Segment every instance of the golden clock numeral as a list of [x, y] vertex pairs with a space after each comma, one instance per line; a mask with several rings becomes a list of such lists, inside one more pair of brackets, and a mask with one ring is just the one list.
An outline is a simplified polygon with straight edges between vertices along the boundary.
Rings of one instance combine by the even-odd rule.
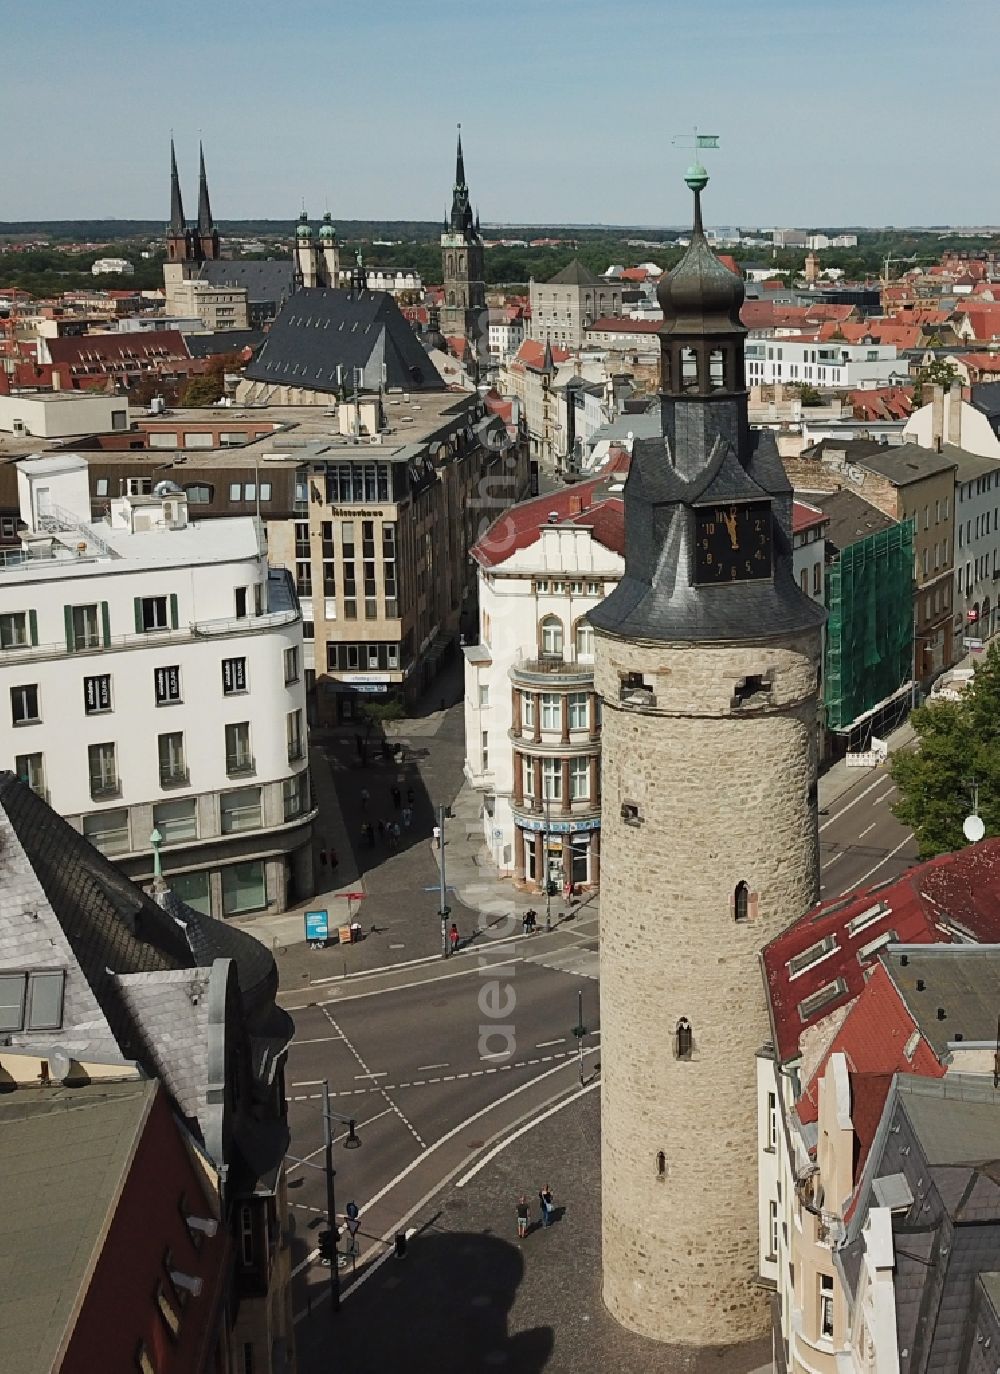
[[709, 535], [714, 535], [715, 531], [715, 522], [707, 522], [705, 526], [706, 533]]
[[713, 562], [712, 554], [710, 552], [705, 554], [705, 560], [707, 565], [711, 565]]
[[762, 531], [763, 525], [761, 520], [755, 520], [755, 529], [758, 533]]
[[731, 569], [731, 579], [736, 581], [738, 574], [738, 570], [734, 564]]

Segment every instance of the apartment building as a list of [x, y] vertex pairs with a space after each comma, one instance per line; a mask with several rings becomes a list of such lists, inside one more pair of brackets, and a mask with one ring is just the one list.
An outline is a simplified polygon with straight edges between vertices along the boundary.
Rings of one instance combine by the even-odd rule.
[[17, 462], [22, 546], [5, 554], [0, 573], [0, 758], [130, 877], [146, 882], [159, 863], [178, 896], [199, 911], [225, 917], [281, 909], [313, 892], [311, 849], [312, 806], [307, 762], [302, 617], [288, 571], [268, 568], [261, 524], [250, 516], [204, 524], [190, 520], [188, 496], [176, 483], [161, 480], [149, 493], [126, 493], [109, 500], [107, 519], [92, 521], [87, 462], [66, 453]]
[[792, 336], [761, 339], [751, 336], [745, 344], [745, 371], [747, 387], [765, 384], [795, 382], [819, 389], [870, 388], [905, 383], [909, 375], [908, 362], [898, 357], [895, 345], [883, 345], [869, 342], [854, 344], [839, 340], [799, 340]]

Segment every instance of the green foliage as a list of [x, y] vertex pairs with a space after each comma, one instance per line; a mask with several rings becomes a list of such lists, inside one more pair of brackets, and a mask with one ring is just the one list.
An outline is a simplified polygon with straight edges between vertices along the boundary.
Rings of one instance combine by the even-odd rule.
[[360, 714], [366, 725], [366, 739], [376, 730], [380, 733], [384, 733], [384, 727], [386, 723], [402, 720], [406, 718], [406, 710], [401, 701], [393, 697], [380, 701], [365, 701], [360, 710]]
[[922, 859], [957, 849], [966, 844], [961, 824], [972, 808], [971, 784], [974, 780], [979, 786], [979, 811], [989, 836], [1000, 835], [1000, 646], [994, 645], [978, 666], [974, 677], [960, 701], [932, 701], [915, 711], [910, 718], [919, 740], [916, 751], [895, 754], [890, 768], [901, 798], [893, 809], [897, 817], [914, 830]]
[[224, 384], [222, 375], [214, 370], [192, 377], [183, 391], [180, 404], [185, 407], [205, 407], [214, 405], [223, 396]]
[[949, 359], [944, 357], [934, 359], [918, 372], [914, 386], [914, 407], [923, 405], [923, 390], [925, 385], [942, 385], [947, 391], [952, 381], [957, 380], [959, 375], [954, 363]]
[[797, 392], [802, 404], [806, 406], [812, 406], [824, 404], [824, 400], [821, 394], [815, 387], [803, 382], [789, 383], [787, 389]]

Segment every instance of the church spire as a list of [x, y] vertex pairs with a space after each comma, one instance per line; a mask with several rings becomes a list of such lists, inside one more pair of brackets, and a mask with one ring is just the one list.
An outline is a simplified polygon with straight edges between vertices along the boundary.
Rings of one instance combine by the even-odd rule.
[[170, 222], [169, 227], [171, 235], [183, 237], [185, 230], [185, 225], [179, 178], [176, 161], [173, 136], [170, 142], [170, 180], [171, 184], [170, 201]]
[[456, 176], [455, 181], [456, 189], [466, 189], [466, 185], [463, 153], [461, 137], [461, 126], [459, 123], [458, 128], [457, 150], [456, 163]]
[[213, 227], [203, 149], [200, 141], [199, 146], [199, 158], [200, 162], [199, 181], [198, 229], [199, 235], [211, 234]]

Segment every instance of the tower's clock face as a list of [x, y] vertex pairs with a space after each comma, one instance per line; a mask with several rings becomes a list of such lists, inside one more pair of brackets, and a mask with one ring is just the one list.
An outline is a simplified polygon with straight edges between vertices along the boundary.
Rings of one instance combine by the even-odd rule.
[[772, 515], [770, 503], [766, 501], [730, 503], [695, 509], [695, 558], [694, 579], [697, 584], [717, 584], [770, 578], [773, 568], [772, 541]]

